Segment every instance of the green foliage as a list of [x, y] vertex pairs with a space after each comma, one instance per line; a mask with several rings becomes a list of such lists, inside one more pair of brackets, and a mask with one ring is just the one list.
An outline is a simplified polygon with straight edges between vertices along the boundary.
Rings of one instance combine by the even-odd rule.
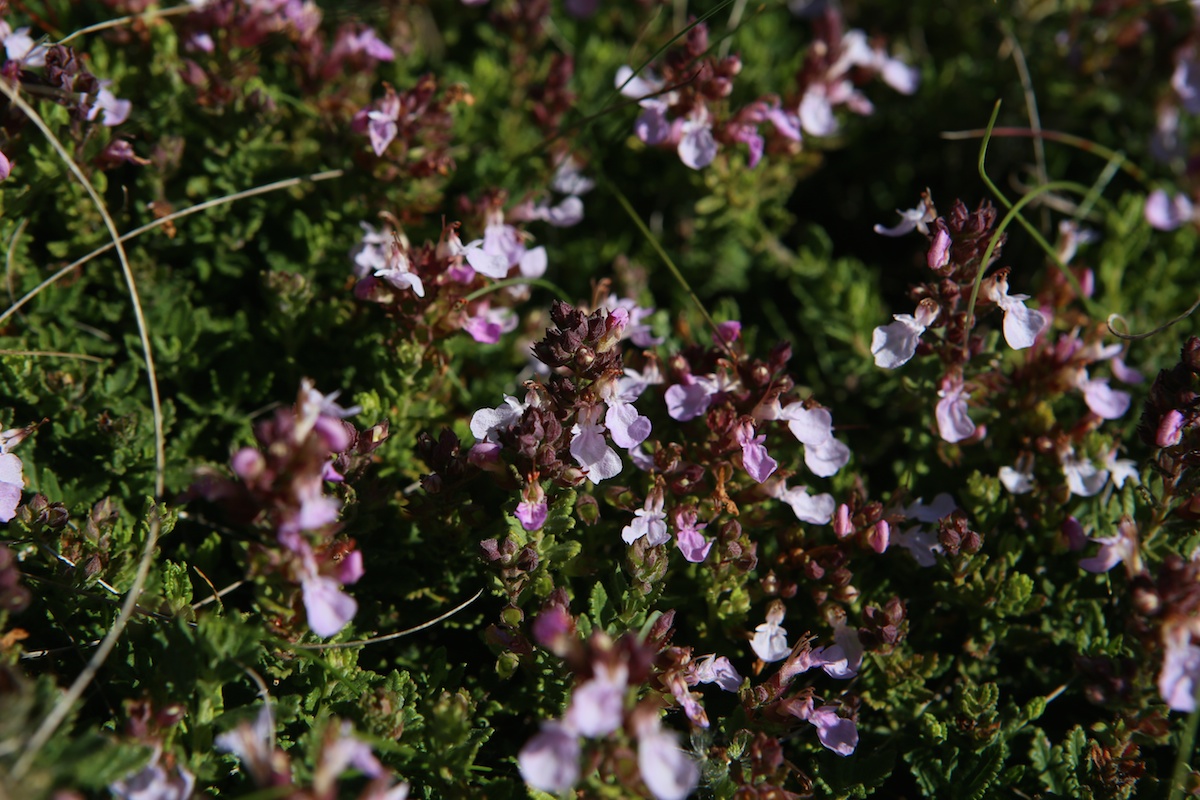
[[[793, 15], [785, 2], [601, 3], [594, 16], [512, 0], [319, 4], [323, 17], [308, 35], [279, 11], [256, 33], [248, 0], [225, 3], [236, 22], [210, 30], [209, 9], [165, 16], [155, 3], [11, 2], [5, 21], [53, 41], [126, 14], [141, 14], [68, 40], [80, 64], [133, 103], [130, 119], [112, 128], [93, 120], [36, 65], [5, 71], [95, 187], [122, 234], [206, 201], [212, 206], [124, 241], [138, 295], [129, 295], [102, 213], [40, 130], [9, 100], [0, 148], [14, 169], [0, 185], [0, 230], [9, 303], [37, 292], [0, 323], [0, 439], [22, 464], [21, 502], [0, 540], [0, 798], [97, 796], [153, 764], [196, 776], [196, 796], [375, 798], [362, 774], [324, 775], [335, 742], [352, 731], [416, 797], [552, 797], [524, 783], [517, 756], [545, 720], [562, 720], [581, 686], [617, 663], [638, 678], [623, 689], [621, 724], [582, 742], [580, 796], [654, 796], [637, 763], [646, 718], [681, 733], [703, 776], [698, 797], [734, 798], [779, 790], [833, 797], [1156, 797], [1194, 761], [1159, 690], [1165, 646], [1194, 619], [1197, 488], [1186, 450], [1155, 447], [1157, 389], [1119, 385], [1110, 358], [1079, 362], [1079, 351], [1119, 342], [1108, 330], [1151, 331], [1183, 313], [1195, 298], [1196, 225], [1158, 232], [1145, 222], [1146, 192], [1174, 180], [1186, 192], [1195, 118], [1179, 116], [1180, 155], [1156, 162], [1151, 135], [1181, 100], [1171, 79], [1196, 30], [1187, 5], [846, 3], [844, 24], [921, 71], [921, 89], [902, 96], [861, 63], [851, 76], [874, 114], [836, 110], [837, 132], [784, 141], [769, 122], [737, 118], [769, 140], [760, 164], [728, 119], [754, 102], [794, 112], [819, 69], [821, 20]], [[614, 340], [627, 368], [664, 373], [636, 402], [654, 429], [644, 449], [654, 465], [592, 484], [567, 443], [550, 455], [570, 469], [528, 468], [512, 452], [546, 444], [551, 434], [493, 433], [500, 461], [472, 452], [471, 415], [510, 396], [559, 413], [568, 438], [583, 406], [619, 405], [606, 381], [553, 383], [605, 349], [577, 356], [552, 379], [530, 363], [530, 347], [552, 327], [546, 283], [480, 295], [516, 323], [491, 345], [462, 331], [481, 302], [444, 269], [386, 303], [363, 300], [360, 221], [395, 232], [416, 270], [443, 263], [452, 224], [470, 242], [501, 217], [548, 254], [546, 280], [585, 309], [611, 292], [655, 311], [635, 320], [664, 342], [648, 348]], [[1002, 311], [981, 300], [970, 358], [935, 356], [951, 319], [931, 323], [913, 360], [893, 371], [873, 364], [874, 332], [948, 278], [929, 269], [925, 238], [873, 235], [929, 188], [941, 216], [991, 200], [976, 171], [979, 139], [940, 139], [941, 132], [980, 128], [1003, 100], [985, 169], [1012, 201], [1048, 178], [1096, 186], [1095, 202], [1055, 195], [1025, 207], [1024, 218], [1052, 242], [1059, 222], [1073, 220], [1100, 234], [1070, 257], [1095, 279], [1090, 311], [1025, 229], [1014, 223], [996, 265], [1052, 319], [1042, 342], [1018, 353], [1005, 345]], [[612, 86], [622, 64], [693, 70], [665, 95], [675, 107], [709, 76], [696, 66], [727, 51], [740, 58], [728, 94], [708, 93], [719, 155], [700, 171], [684, 165], [674, 144], [646, 145], [633, 131], [642, 107]], [[303, 379], [359, 409], [347, 422], [371, 442], [301, 489], [335, 501], [338, 521], [309, 527], [285, 519], [303, 463], [284, 427]], [[780, 663], [758, 663], [749, 643], [774, 600], [786, 606], [789, 643], [868, 645], [852, 683], [815, 668], [783, 680]], [[816, 475], [773, 401], [820, 403], [853, 459], [833, 477]], [[264, 790], [246, 759], [216, 747], [221, 735], [250, 729], [268, 703], [288, 787]], [[595, 181], [580, 224], [561, 228], [531, 218], [567, 154]], [[379, 158], [356, 116], [393, 89], [412, 103], [429, 74], [439, 106], [397, 115], [397, 138]], [[1126, 344], [1121, 359], [1150, 378], [1176, 364], [1194, 318]], [[687, 373], [738, 378], [693, 421], [668, 414], [665, 391]], [[846, 505], [849, 530], [803, 521], [780, 498], [778, 479]], [[939, 390], [960, 376], [979, 436], [952, 443], [940, 433]], [[858, 749], [844, 758], [820, 743], [802, 700], [855, 720]], [[312, 634], [312, 596], [333, 586], [355, 600], [354, 620], [331, 638]], [[1082, 494], [1063, 473], [1068, 454], [1107, 469], [1129, 457], [1139, 476]], [[1113, 376], [1131, 409], [1113, 421], [1090, 413], [1083, 382]], [[394, 60], [333, 56], [339, 31], [361, 35], [369, 25], [395, 50]], [[666, 544], [621, 539], [656, 491], [665, 494]], [[750, 422], [779, 466], [768, 484], [750, 479], [737, 427]], [[728, 657], [745, 678], [739, 694], [695, 681], [694, 665], [707, 654]], [[1122, 564], [1099, 576], [1079, 567], [1105, 537], [1136, 536]], [[714, 9], [702, 57], [681, 59], [676, 33]], [[674, 543], [685, 509], [712, 550], [692, 564]], [[124, 626], [76, 703], [64, 693], [109, 633]], [[963, 521], [919, 522], [909, 507], [950, 494]], [[238, 451], [294, 460], [256, 485]], [[707, 318], [744, 325], [730, 353], [711, 348]], [[1039, 102], [1045, 162], [1025, 136], [1028, 93]], [[528, 531], [515, 509], [544, 491], [546, 522]], [[160, 402], [153, 402], [134, 300], [144, 315]], [[999, 470], [1024, 464], [1033, 488], [1014, 494]], [[140, 161], [104, 163], [111, 143], [126, 142]], [[229, 195], [291, 178], [297, 182], [231, 201]], [[757, 369], [787, 341], [791, 362]], [[433, 625], [422, 626], [482, 590], [480, 599]], [[616, 201], [624, 194], [653, 242]], [[680, 709], [705, 709], [707, 728]]]

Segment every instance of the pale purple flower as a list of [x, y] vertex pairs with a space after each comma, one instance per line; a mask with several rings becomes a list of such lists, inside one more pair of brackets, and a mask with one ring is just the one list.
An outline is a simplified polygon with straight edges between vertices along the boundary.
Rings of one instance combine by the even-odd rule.
[[621, 472], [622, 466], [620, 457], [607, 443], [603, 435], [604, 427], [600, 422], [602, 406], [597, 405], [585, 408], [578, 412], [576, 424], [572, 428], [572, 440], [569, 448], [572, 456], [585, 471], [588, 479], [594, 484], [615, 476]]
[[766, 435], [755, 436], [755, 430], [752, 422], [746, 421], [740, 424], [737, 431], [736, 438], [742, 449], [743, 465], [746, 470], [755, 481], [762, 483], [777, 469], [778, 464], [767, 452], [765, 445]]
[[1131, 397], [1129, 393], [1111, 388], [1107, 378], [1090, 379], [1086, 371], [1081, 369], [1078, 374], [1076, 385], [1083, 394], [1086, 403], [1091, 411], [1101, 418], [1111, 420], [1121, 418], [1128, 410], [1131, 403]]
[[1123, 519], [1119, 525], [1116, 535], [1109, 537], [1089, 537], [1089, 541], [1102, 545], [1096, 555], [1083, 559], [1079, 563], [1080, 568], [1093, 573], [1107, 572], [1117, 565], [1127, 561], [1135, 563], [1138, 559], [1138, 545], [1137, 528], [1129, 519]]
[[919, 566], [926, 567], [934, 566], [937, 560], [936, 555], [944, 551], [936, 535], [918, 526], [914, 526], [902, 532], [894, 533], [891, 538], [897, 544], [908, 550]]
[[584, 206], [582, 200], [576, 196], [568, 196], [555, 205], [551, 205], [547, 202], [542, 202], [529, 208], [524, 212], [528, 219], [541, 220], [555, 227], [571, 227], [581, 222], [584, 216]]
[[1006, 489], [1013, 494], [1024, 494], [1032, 491], [1035, 484], [1032, 469], [1021, 471], [1017, 468], [1006, 466], [1002, 466], [999, 471], [999, 479]]
[[1200, 114], [1200, 63], [1196, 58], [1196, 54], [1192, 47], [1187, 47], [1180, 51], [1177, 57], [1176, 67], [1171, 78], [1171, 84], [1179, 98], [1184, 109], [1190, 114]]
[[195, 783], [195, 776], [178, 764], [169, 772], [161, 764], [161, 749], [156, 747], [152, 760], [141, 770], [109, 785], [109, 789], [117, 800], [188, 800], [192, 795]]
[[368, 27], [358, 33], [350, 29], [340, 30], [330, 55], [330, 59], [339, 61], [347, 57], [362, 56], [379, 61], [393, 61], [395, 57], [394, 50], [381, 40], [373, 29]]
[[617, 381], [616, 396], [628, 403], [635, 402], [650, 385], [660, 385], [665, 381], [656, 361], [648, 360], [644, 370], [639, 371], [629, 367], [625, 367], [623, 376]]
[[706, 411], [713, 397], [717, 392], [718, 386], [715, 377], [686, 375], [683, 383], [670, 386], [665, 393], [669, 416], [678, 421], [689, 421], [703, 415]]
[[494, 279], [502, 279], [507, 277], [510, 267], [510, 261], [505, 255], [495, 252], [490, 252], [484, 248], [484, 239], [476, 239], [464, 245], [456, 234], [452, 233], [446, 240], [448, 254], [453, 257], [464, 257], [468, 264], [474, 271]]
[[701, 111], [692, 113], [683, 123], [681, 130], [682, 134], [677, 149], [682, 162], [692, 169], [699, 170], [711, 163], [717, 154], [717, 144], [713, 136], [711, 123], [706, 112]]
[[582, 174], [579, 163], [574, 157], [568, 156], [559, 163], [551, 183], [551, 189], [558, 193], [567, 195], [580, 196], [589, 192], [595, 187], [595, 182]]
[[798, 520], [817, 525], [829, 524], [836, 509], [836, 502], [830, 494], [809, 495], [806, 487], [797, 487], [789, 488], [784, 480], [779, 480], [766, 487], [771, 496], [781, 500], [791, 507]]
[[6, 155], [2, 152], [0, 152], [0, 181], [5, 180], [11, 174], [12, 168], [12, 163]]
[[33, 68], [45, 66], [45, 56], [48, 51], [47, 46], [35, 44], [33, 38], [29, 35], [30, 27], [17, 28], [14, 32], [10, 27], [7, 22], [0, 20], [0, 38], [3, 42], [7, 59]]
[[773, 601], [767, 613], [766, 622], [758, 625], [751, 641], [751, 647], [757, 656], [763, 661], [768, 663], [782, 660], [788, 656], [791, 650], [787, 640], [787, 631], [780, 625], [786, 614], [783, 604], [778, 601]]
[[525, 782], [535, 789], [552, 794], [562, 794], [569, 790], [579, 780], [581, 748], [578, 735], [559, 722], [547, 721], [542, 723], [540, 732], [532, 737], [521, 750], [518, 756], [518, 765], [520, 773]]
[[818, 83], [808, 86], [798, 107], [798, 119], [804, 132], [814, 136], [823, 137], [833, 136], [837, 131], [839, 127], [833, 112], [833, 107], [829, 97], [829, 92], [824, 84]]
[[1190, 713], [1196, 710], [1196, 685], [1200, 680], [1200, 648], [1190, 642], [1189, 634], [1185, 631], [1166, 637], [1164, 659], [1158, 682], [1159, 693], [1171, 710]]
[[534, 531], [542, 528], [548, 515], [548, 504], [540, 484], [534, 481], [523, 491], [522, 500], [517, 506], [513, 515], [519, 520], [526, 531]]
[[634, 130], [639, 139], [648, 145], [656, 145], [666, 142], [671, 136], [671, 125], [666, 116], [666, 104], [647, 106], [635, 121]]
[[947, 230], [939, 227], [927, 253], [927, 265], [930, 269], [938, 270], [949, 264], [952, 240]]
[[1145, 379], [1142, 373], [1136, 369], [1128, 366], [1122, 357], [1116, 357], [1112, 359], [1111, 368], [1114, 376], [1120, 381], [1127, 384], [1141, 384]]
[[274, 723], [270, 705], [265, 703], [253, 722], [243, 722], [234, 729], [216, 737], [213, 743], [216, 749], [235, 755], [258, 786], [268, 785], [274, 771], [272, 763], [275, 750], [274, 739]]
[[619, 397], [611, 397], [606, 400], [608, 407], [605, 418], [605, 424], [613, 441], [617, 446], [627, 449], [634, 448], [646, 440], [651, 433], [652, 425], [648, 417], [642, 416], [631, 403], [622, 401]]
[[621, 726], [624, 716], [624, 699], [628, 678], [628, 668], [623, 664], [612, 665], [601, 663], [596, 665], [593, 677], [576, 687], [573, 692], [571, 702], [564, 717], [566, 726], [584, 736], [593, 737], [607, 736]]
[[1140, 482], [1137, 462], [1131, 459], [1116, 459], [1117, 452], [1115, 448], [1104, 455], [1102, 462], [1103, 468], [1108, 471], [1112, 482], [1117, 489], [1122, 489], [1127, 479], [1136, 483]]
[[638, 732], [638, 763], [641, 777], [656, 800], [686, 800], [698, 783], [700, 775], [699, 767], [694, 758], [680, 748], [678, 735], [673, 732], [661, 730], [655, 717], [654, 724], [643, 724]]
[[1095, 495], [1103, 488], [1109, 477], [1108, 471], [1099, 469], [1087, 458], [1079, 459], [1071, 448], [1060, 455], [1062, 470], [1066, 479], [1071, 493], [1079, 496], [1088, 497]]
[[654, 313], [654, 308], [640, 307], [633, 298], [621, 298], [610, 294], [605, 301], [605, 307], [611, 311], [622, 309], [628, 314], [628, 323], [624, 330], [623, 336], [633, 342], [639, 348], [650, 348], [663, 343], [663, 338], [654, 336], [651, 326], [644, 321]]
[[1004, 311], [1003, 327], [1004, 336], [1009, 346], [1016, 350], [1028, 348], [1035, 342], [1037, 336], [1047, 324], [1045, 316], [1039, 311], [1027, 308], [1023, 302], [1030, 296], [1021, 294], [1009, 296], [1007, 276], [1002, 276], [989, 283], [987, 290], [987, 297]]
[[402, 109], [400, 98], [393, 90], [389, 89], [385, 95], [374, 108], [368, 105], [367, 120], [367, 127], [369, 140], [376, 155], [381, 157], [398, 133], [398, 123]]
[[1163, 189], [1153, 190], [1148, 196], [1144, 208], [1144, 215], [1147, 222], [1155, 229], [1165, 231], [1175, 230], [1196, 217], [1193, 203], [1184, 193], [1169, 197]]
[[688, 684], [700, 683], [702, 684], [715, 683], [722, 689], [729, 692], [737, 692], [742, 684], [743, 679], [731, 663], [728, 658], [723, 656], [718, 658], [715, 653], [704, 657], [695, 663], [695, 669]]
[[663, 510], [664, 502], [661, 490], [656, 489], [651, 491], [645, 500], [643, 508], [635, 510], [635, 518], [622, 530], [622, 538], [626, 544], [631, 544], [644, 536], [649, 546], [657, 546], [665, 543], [671, 539], [667, 530], [666, 515]]
[[502, 307], [493, 309], [487, 301], [483, 301], [477, 307], [474, 314], [463, 321], [462, 328], [477, 342], [483, 344], [496, 344], [504, 334], [516, 329], [518, 322], [517, 316], [511, 309]]
[[940, 312], [940, 308], [936, 302], [929, 298], [925, 298], [918, 304], [914, 315], [901, 314], [893, 315], [895, 321], [885, 326], [876, 327], [873, 332], [871, 350], [877, 366], [886, 369], [894, 369], [906, 363], [914, 356], [921, 336], [930, 324], [934, 323]]
[[615, 79], [615, 85], [623, 96], [638, 99], [640, 105], [644, 107], [662, 102], [660, 98], [650, 97], [661, 90], [665, 84], [649, 69], [644, 69], [640, 76], [634, 74], [632, 68], [627, 65], [622, 65], [617, 71]]
[[969, 438], [975, 434], [977, 428], [968, 414], [967, 394], [961, 376], [956, 373], [943, 378], [935, 414], [941, 439], [951, 443], [956, 443]]
[[718, 345], [725, 344], [731, 345], [741, 337], [742, 326], [740, 322], [735, 320], [720, 323], [716, 326], [716, 330], [713, 336], [713, 342]]
[[704, 538], [700, 531], [707, 527], [707, 523], [697, 523], [697, 514], [695, 510], [679, 508], [675, 510], [674, 520], [676, 531], [676, 544], [686, 560], [693, 563], [699, 563], [704, 562], [714, 543]]
[[302, 594], [309, 626], [316, 635], [325, 638], [335, 635], [352, 620], [357, 610], [357, 602], [341, 590], [341, 586], [336, 579], [311, 572], [302, 578]]
[[323, 749], [313, 779], [313, 788], [317, 794], [322, 795], [327, 793], [332, 795], [337, 779], [352, 767], [369, 778], [378, 778], [384, 775], [385, 771], [382, 765], [374, 755], [370, 746], [353, 735], [353, 730], [350, 722], [343, 722], [339, 728], [337, 738]]
[[841, 756], [848, 756], [854, 753], [859, 740], [859, 736], [855, 721], [838, 716], [838, 706], [826, 705], [815, 709], [809, 713], [808, 721], [817, 728], [818, 738], [823, 746]]
[[1160, 422], [1156, 432], [1156, 445], [1161, 448], [1176, 446], [1181, 441], [1182, 431], [1186, 424], [1186, 419], [1182, 413], [1176, 409], [1172, 409], [1165, 414]]
[[512, 396], [504, 395], [504, 403], [494, 409], [490, 408], [479, 409], [473, 414], [470, 424], [470, 429], [477, 441], [496, 442], [500, 432], [517, 423], [521, 418], [527, 406]]
[[101, 124], [108, 127], [113, 127], [122, 123], [127, 119], [132, 107], [131, 101], [118, 99], [108, 88], [112, 81], [101, 81], [100, 86], [87, 117], [88, 121], [95, 120], [101, 114]]
[[878, 234], [890, 237], [899, 237], [916, 230], [923, 234], [928, 234], [928, 223], [934, 219], [932, 210], [926, 199], [922, 199], [915, 208], [906, 210], [897, 209], [896, 213], [900, 215], [901, 219], [899, 223], [892, 227], [888, 227], [881, 224], [875, 224], [873, 230]]
[[826, 408], [806, 408], [797, 401], [778, 411], [778, 418], [788, 420], [789, 429], [798, 440], [805, 445], [805, 462], [810, 471], [821, 477], [830, 477], [848, 463], [850, 456], [849, 448], [832, 436], [832, 416]]
[[922, 497], [917, 499], [903, 510], [904, 516], [909, 519], [925, 523], [936, 523], [953, 512], [958, 508], [952, 496], [947, 493], [938, 493], [930, 504], [925, 504]]
[[15, 454], [5, 452], [0, 454], [0, 521], [5, 523], [11, 521], [15, 515], [16, 509], [20, 502], [24, 486], [23, 477], [23, 465], [21, 461]]

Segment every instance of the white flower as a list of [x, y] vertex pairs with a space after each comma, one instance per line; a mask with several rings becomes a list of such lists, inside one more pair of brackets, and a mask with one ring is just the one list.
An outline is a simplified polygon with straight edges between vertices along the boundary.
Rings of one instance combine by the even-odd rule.
[[929, 298], [925, 298], [919, 304], [914, 315], [900, 314], [894, 316], [894, 322], [874, 329], [872, 338], [871, 351], [877, 366], [886, 369], [894, 369], [908, 362], [914, 355], [921, 336], [930, 324], [934, 322], [940, 313], [940, 309], [936, 302]]
[[988, 298], [1004, 311], [1003, 329], [1004, 335], [1009, 346], [1016, 350], [1028, 348], [1035, 342], [1037, 336], [1046, 325], [1045, 316], [1039, 311], [1027, 308], [1022, 301], [1029, 299], [1029, 295], [1019, 294], [1009, 296], [1008, 290], [1007, 274], [1001, 274], [988, 285], [986, 290]]
[[785, 609], [780, 601], [774, 601], [768, 610], [766, 622], [756, 627], [754, 636], [751, 641], [751, 646], [756, 655], [763, 661], [768, 663], [782, 660], [788, 656], [791, 649], [787, 640], [787, 631], [779, 625], [785, 615]]

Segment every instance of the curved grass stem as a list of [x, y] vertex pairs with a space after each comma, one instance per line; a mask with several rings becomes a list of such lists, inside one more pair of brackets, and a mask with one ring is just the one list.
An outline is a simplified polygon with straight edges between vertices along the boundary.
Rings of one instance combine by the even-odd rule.
[[[151, 398], [155, 441], [155, 469], [154, 492], [156, 499], [164, 493], [165, 441], [163, 419], [151, 344], [133, 273], [115, 224], [99, 194], [59, 139], [37, 112], [20, 95], [17, 89], [8, 80], [0, 79], [0, 92], [40, 130], [72, 174], [81, 184], [95, 205], [116, 247], [133, 309], [146, 366]], [[160, 528], [157, 509], [152, 509], [144, 547], [139, 559], [137, 572], [116, 619], [97, 650], [63, 696], [56, 703], [27, 741], [13, 768], [12, 776], [17, 782], [27, 773], [41, 749], [66, 718], [111, 652], [134, 612], [137, 600], [147, 579]]]
[[[1054, 262], [1073, 289], [1080, 302], [1084, 305], [1088, 315], [1094, 319], [1102, 314], [1091, 299], [1086, 297], [1078, 280], [1068, 267], [1061, 259], [1056, 251], [1039, 231], [1018, 212], [1014, 217]], [[978, 171], [985, 184], [1001, 203], [1010, 211], [1014, 208], [1013, 202], [1009, 200], [987, 174], [985, 165], [987, 149], [992, 136], [1002, 101], [997, 100], [982, 140], [978, 160]], [[1115, 151], [1106, 151], [1111, 155], [1116, 156]], [[1045, 190], [1045, 185], [1038, 190]], [[1085, 196], [1090, 192], [1084, 191]]]
[[[118, 237], [119, 242], [124, 243], [144, 233], [174, 221], [208, 209], [239, 200], [295, 186], [306, 181], [317, 182], [342, 177], [344, 170], [331, 170], [306, 176], [286, 179], [206, 201], [172, 213], [146, 224]], [[48, 287], [93, 259], [115, 248], [116, 242], [111, 241], [57, 271], [27, 293], [0, 315], [0, 324]]]

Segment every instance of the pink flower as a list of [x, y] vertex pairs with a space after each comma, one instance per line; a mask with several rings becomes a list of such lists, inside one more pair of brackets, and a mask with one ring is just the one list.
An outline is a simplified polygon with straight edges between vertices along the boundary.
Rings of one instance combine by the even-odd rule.
[[676, 530], [676, 544], [686, 560], [693, 563], [699, 563], [704, 562], [714, 543], [704, 538], [700, 531], [707, 527], [707, 523], [697, 524], [697, 515], [695, 509], [676, 509], [674, 519]]
[[6, 179], [11, 173], [12, 167], [12, 163], [4, 153], [0, 151], [0, 181]]
[[765, 435], [755, 436], [755, 430], [752, 422], [744, 421], [738, 426], [736, 438], [742, 449], [743, 465], [746, 470], [755, 481], [762, 483], [775, 471], [778, 465], [776, 461], [768, 455], [765, 445]]
[[510, 332], [516, 328], [518, 323], [517, 315], [510, 308], [500, 308], [492, 309], [487, 301], [483, 301], [477, 307], [474, 314], [464, 320], [462, 327], [476, 342], [484, 344], [496, 344], [503, 334]]
[[548, 506], [543, 489], [540, 484], [534, 481], [527, 486], [523, 493], [523, 498], [515, 510], [514, 515], [522, 524], [523, 528], [527, 531], [538, 530], [543, 526], [548, 515]]

